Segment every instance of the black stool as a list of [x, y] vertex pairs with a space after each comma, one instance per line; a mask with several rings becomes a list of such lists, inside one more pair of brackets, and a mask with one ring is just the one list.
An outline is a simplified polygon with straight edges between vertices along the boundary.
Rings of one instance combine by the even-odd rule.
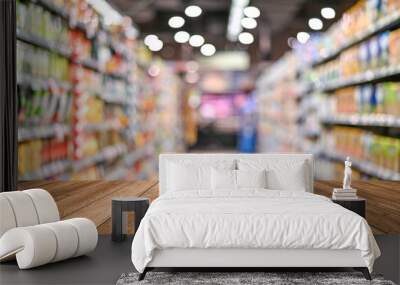
[[127, 228], [127, 212], [131, 211], [135, 212], [135, 231], [138, 229], [139, 225], [147, 210], [149, 206], [149, 199], [142, 197], [129, 197], [125, 198], [112, 198], [112, 241], [122, 241], [126, 238]]

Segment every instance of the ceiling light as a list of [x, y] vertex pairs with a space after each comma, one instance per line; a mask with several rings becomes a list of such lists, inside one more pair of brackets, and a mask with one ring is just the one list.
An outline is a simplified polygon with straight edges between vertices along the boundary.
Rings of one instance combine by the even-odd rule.
[[217, 49], [213, 46], [215, 45], [209, 44], [204, 44], [201, 48], [200, 50], [203, 55], [206, 56], [211, 56], [215, 54], [216, 50]]
[[310, 20], [309, 18], [308, 24], [311, 29], [316, 30], [321, 30], [323, 27], [323, 23], [320, 19], [316, 18], [311, 18]]
[[162, 41], [158, 39], [158, 40], [153, 42], [149, 45], [149, 49], [154, 52], [160, 51], [163, 47], [163, 43]]
[[251, 18], [244, 18], [241, 20], [241, 24], [243, 28], [248, 29], [253, 29], [257, 27], [257, 21], [255, 19]]
[[336, 14], [334, 9], [329, 7], [326, 7], [321, 9], [321, 13], [322, 17], [324, 17], [326, 19], [331, 19], [335, 18]]
[[254, 38], [252, 34], [248, 32], [244, 32], [240, 33], [238, 38], [240, 43], [247, 45], [248, 45], [254, 42]]
[[205, 41], [203, 37], [200, 35], [192, 35], [189, 40], [189, 44], [194, 47], [199, 47], [203, 45]]
[[258, 18], [260, 15], [260, 11], [257, 7], [251, 6], [249, 6], [244, 9], [244, 14], [246, 17], [253, 18]]
[[169, 19], [168, 24], [171, 28], [178, 28], [182, 27], [185, 23], [185, 22], [184, 18], [183, 18], [179, 16], [174, 16]]
[[149, 35], [148, 35], [144, 38], [144, 42], [146, 46], [150, 46], [153, 43], [159, 40], [157, 36], [152, 34]]
[[174, 39], [175, 41], [179, 43], [187, 43], [185, 42], [189, 41], [190, 35], [185, 31], [180, 31], [176, 33], [175, 32]]
[[185, 14], [189, 17], [197, 17], [201, 15], [202, 11], [202, 10], [199, 6], [193, 5], [189, 6], [185, 9]]
[[296, 37], [298, 41], [302, 44], [304, 44], [309, 40], [310, 36], [311, 35], [306, 32], [299, 32]]

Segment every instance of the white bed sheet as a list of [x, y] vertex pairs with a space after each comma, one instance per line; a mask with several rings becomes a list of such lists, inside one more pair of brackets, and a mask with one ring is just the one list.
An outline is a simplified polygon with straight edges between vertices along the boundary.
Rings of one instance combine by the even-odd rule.
[[249, 190], [209, 192], [191, 191], [165, 193], [154, 201], [140, 224], [132, 244], [132, 261], [136, 269], [141, 273], [152, 259], [155, 249], [178, 248], [247, 248], [298, 249], [356, 249], [361, 251], [361, 255], [371, 272], [374, 261], [380, 255], [380, 251], [373, 236], [370, 228], [365, 219], [358, 215], [332, 202], [328, 198], [310, 193], [295, 191], [283, 191], [259, 189], [247, 189]]

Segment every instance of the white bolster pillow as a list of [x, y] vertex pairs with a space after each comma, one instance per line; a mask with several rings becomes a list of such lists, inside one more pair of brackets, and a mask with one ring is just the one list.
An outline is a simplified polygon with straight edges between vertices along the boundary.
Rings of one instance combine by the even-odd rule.
[[51, 223], [25, 227], [20, 227], [9, 230], [0, 238], [0, 261], [7, 260], [16, 256], [17, 262], [20, 269], [26, 269], [36, 267], [47, 263], [54, 262], [85, 254], [95, 249], [98, 239], [98, 234], [95, 224], [90, 220], [83, 218], [78, 218]]

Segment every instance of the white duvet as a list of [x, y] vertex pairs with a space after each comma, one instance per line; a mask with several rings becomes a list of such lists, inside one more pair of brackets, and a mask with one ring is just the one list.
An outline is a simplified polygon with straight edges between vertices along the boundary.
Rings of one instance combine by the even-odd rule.
[[310, 193], [295, 191], [274, 191], [251, 189], [231, 192], [209, 193], [190, 191], [175, 192], [164, 194], [154, 201], [140, 224], [132, 244], [132, 261], [136, 269], [141, 273], [152, 258], [155, 249], [176, 248], [259, 248], [344, 249], [359, 249], [367, 266], [371, 272], [374, 261], [381, 254], [366, 219], [332, 202], [328, 198]]

